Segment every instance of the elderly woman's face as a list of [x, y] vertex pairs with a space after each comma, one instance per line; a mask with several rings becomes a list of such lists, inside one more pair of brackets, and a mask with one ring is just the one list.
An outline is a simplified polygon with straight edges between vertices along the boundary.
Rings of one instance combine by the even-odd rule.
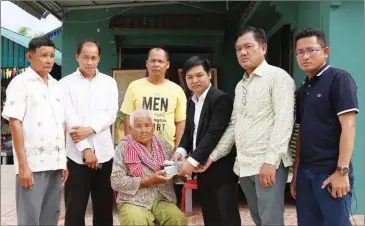
[[143, 144], [147, 143], [152, 140], [152, 138], [154, 130], [154, 125], [151, 120], [151, 119], [146, 117], [142, 117], [140, 118], [136, 118], [135, 117], [133, 126], [131, 127], [132, 131], [132, 135], [136, 141]]

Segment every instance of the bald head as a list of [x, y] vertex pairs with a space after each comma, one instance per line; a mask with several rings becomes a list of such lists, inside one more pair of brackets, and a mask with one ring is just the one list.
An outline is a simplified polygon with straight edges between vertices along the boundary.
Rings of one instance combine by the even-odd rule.
[[160, 51], [164, 52], [166, 59], [166, 61], [169, 61], [169, 55], [167, 51], [159, 47], [154, 47], [156, 48], [151, 48], [148, 53], [148, 58], [150, 58], [152, 50], [153, 51]]

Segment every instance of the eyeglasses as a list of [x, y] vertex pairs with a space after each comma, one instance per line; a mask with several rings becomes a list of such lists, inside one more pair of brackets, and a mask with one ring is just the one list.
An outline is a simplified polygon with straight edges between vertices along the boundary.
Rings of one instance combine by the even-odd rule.
[[324, 49], [324, 47], [320, 47], [322, 48], [316, 48], [305, 50], [299, 50], [295, 51], [297, 57], [303, 57], [307, 52], [309, 56], [310, 56], [314, 54], [316, 54], [320, 51]]

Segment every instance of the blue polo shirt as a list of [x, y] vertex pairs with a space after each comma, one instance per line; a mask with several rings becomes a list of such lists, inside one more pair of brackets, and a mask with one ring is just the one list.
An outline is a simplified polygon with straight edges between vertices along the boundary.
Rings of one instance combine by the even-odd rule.
[[316, 173], [326, 173], [331, 174], [336, 171], [339, 155], [339, 145], [341, 133], [341, 126], [338, 116], [347, 112], [358, 112], [357, 87], [355, 81], [349, 73], [343, 70], [332, 67], [326, 63], [310, 80], [308, 76], [298, 90], [296, 104], [296, 122], [300, 124], [300, 166]]

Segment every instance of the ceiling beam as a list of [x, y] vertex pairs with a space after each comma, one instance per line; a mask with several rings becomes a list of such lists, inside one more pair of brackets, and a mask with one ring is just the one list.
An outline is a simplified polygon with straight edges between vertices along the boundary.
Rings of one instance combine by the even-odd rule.
[[254, 14], [261, 3], [261, 1], [258, 1], [254, 2], [252, 7], [251, 8], [247, 13], [246, 16], [244, 15], [243, 14], [238, 25], [239, 27], [243, 27], [247, 24]]
[[183, 30], [161, 29], [150, 29], [152, 30], [144, 29], [122, 29], [118, 30], [110, 30], [110, 32], [116, 35], [131, 36], [135, 37], [136, 36], [143, 36], [141, 37], [149, 36], [147, 37], [154, 36], [158, 37], [165, 36], [170, 36], [168, 35], [177, 36], [193, 37], [202, 36], [212, 37], [215, 36], [224, 36], [224, 30], [206, 29], [208, 30]]
[[273, 25], [267, 33], [267, 39], [268, 39], [274, 34], [283, 26], [286, 24], [286, 20], [283, 18], [282, 18], [276, 22], [274, 26]]
[[66, 11], [78, 10], [91, 9], [96, 9], [115, 8], [129, 7], [144, 6], [165, 5], [172, 4], [179, 4], [179, 2], [175, 2], [169, 1], [167, 2], [149, 2], [131, 3], [123, 3], [107, 4], [93, 5], [75, 6], [65, 6], [64, 9]]
[[49, 7], [48, 2], [49, 1], [34, 1], [37, 5], [46, 10], [58, 19], [62, 21], [63, 17], [63, 15], [62, 8], [58, 8], [56, 5], [52, 4], [53, 8]]

